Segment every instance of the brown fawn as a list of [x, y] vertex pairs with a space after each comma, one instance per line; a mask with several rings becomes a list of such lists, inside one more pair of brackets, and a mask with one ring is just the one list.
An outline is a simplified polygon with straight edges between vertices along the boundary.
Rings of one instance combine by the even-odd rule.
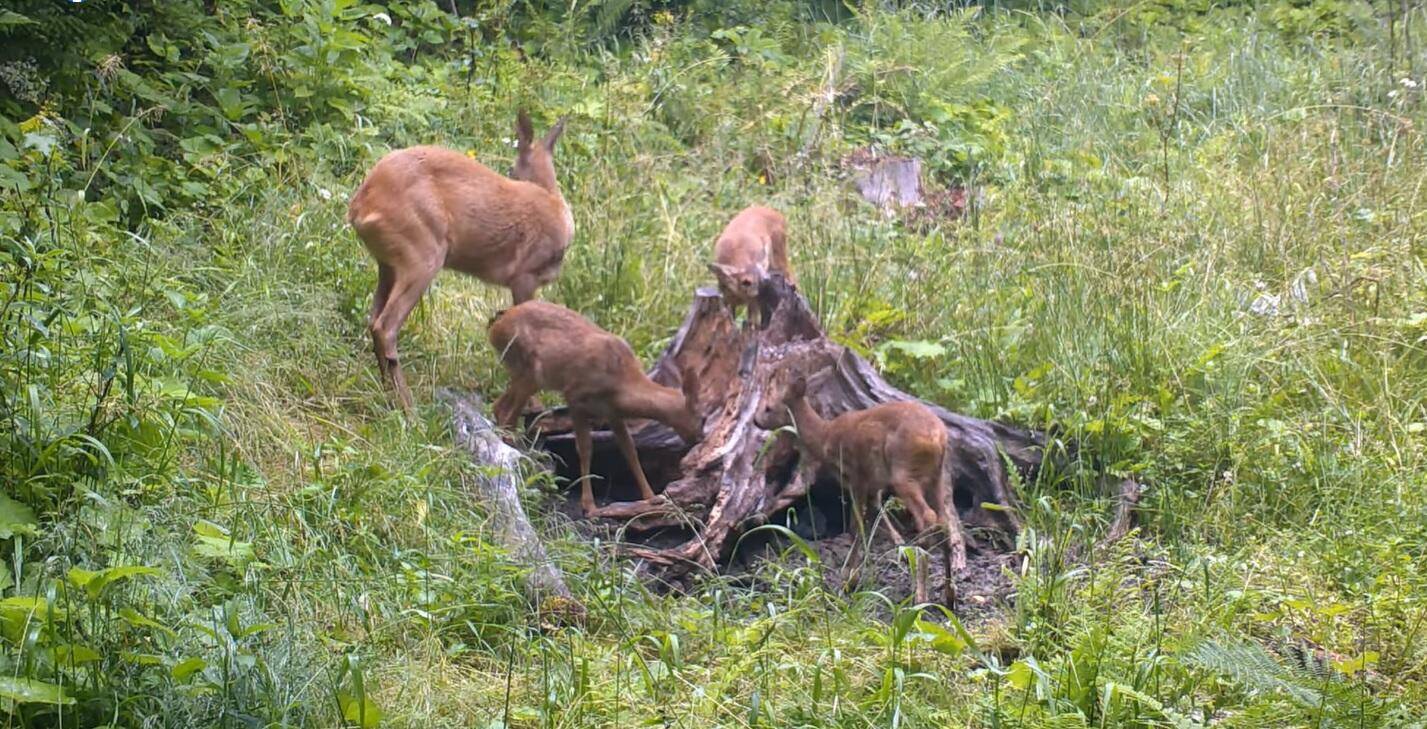
[[520, 304], [497, 314], [489, 326], [489, 337], [509, 374], [508, 388], [493, 406], [497, 424], [509, 430], [516, 426], [526, 402], [539, 390], [559, 391], [564, 396], [573, 422], [581, 477], [581, 504], [586, 517], [596, 512], [590, 477], [592, 449], [591, 421], [608, 421], [618, 448], [628, 464], [644, 501], [656, 498], [641, 467], [635, 446], [625, 421], [631, 418], [648, 418], [671, 426], [690, 445], [701, 439], [702, 419], [697, 410], [698, 382], [695, 372], [684, 372], [681, 389], [662, 386], [648, 379], [632, 349], [623, 339], [603, 330], [576, 312], [555, 304], [536, 300]]
[[760, 287], [771, 271], [779, 272], [791, 285], [796, 283], [788, 262], [786, 243], [786, 222], [782, 213], [768, 207], [752, 206], [743, 210], [728, 223], [715, 243], [715, 260], [707, 266], [716, 276], [721, 295], [736, 321], [737, 307], [742, 306], [745, 312], [745, 326], [751, 324]]
[[[843, 488], [851, 495], [856, 532], [847, 583], [855, 584], [864, 542], [864, 520], [888, 489], [909, 511], [919, 536], [935, 530], [942, 539], [944, 561], [944, 597], [948, 608], [954, 604], [955, 588], [952, 576], [953, 555], [949, 529], [960, 522], [947, 516], [950, 508], [948, 477], [944, 469], [948, 438], [943, 422], [924, 405], [914, 402], [885, 403], [864, 410], [847, 412], [832, 419], [822, 418], [808, 401], [806, 381], [801, 376], [790, 383], [781, 399], [769, 398], [754, 422], [770, 430], [792, 424], [795, 428], [810, 469], [822, 465], [834, 472]], [[916, 601], [927, 600], [925, 565], [919, 562], [916, 577]]]
[[508, 179], [457, 151], [431, 146], [412, 147], [388, 153], [373, 167], [350, 201], [347, 219], [378, 265], [378, 281], [367, 323], [381, 375], [392, 383], [403, 409], [411, 411], [412, 399], [401, 369], [397, 349], [398, 332], [440, 269], [449, 268], [510, 289], [515, 305], [530, 300], [538, 289], [556, 278], [574, 231], [572, 212], [558, 189], [553, 162], [554, 147], [565, 126], [563, 118], [537, 143], [529, 117], [522, 110], [517, 117], [517, 157]]

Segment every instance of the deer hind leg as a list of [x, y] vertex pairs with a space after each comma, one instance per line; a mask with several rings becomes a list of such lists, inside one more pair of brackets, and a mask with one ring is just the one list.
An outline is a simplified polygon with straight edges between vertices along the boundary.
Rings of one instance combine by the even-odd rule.
[[439, 265], [411, 269], [393, 268], [394, 280], [385, 304], [369, 326], [379, 366], [395, 388], [399, 400], [403, 409], [409, 413], [412, 409], [412, 398], [400, 365], [397, 347], [397, 337], [407, 318], [439, 270]]
[[[930, 532], [944, 545], [948, 544], [945, 538], [944, 524], [940, 511], [927, 502], [927, 495], [940, 501], [939, 495], [935, 489], [927, 493], [918, 485], [919, 481], [907, 472], [895, 472], [892, 488], [912, 516], [916, 531], [912, 544], [920, 543]], [[926, 602], [928, 593], [927, 588], [927, 573], [925, 558], [930, 558], [928, 554], [918, 556], [915, 573], [917, 602]], [[949, 560], [950, 552], [946, 551], [944, 555]]]
[[614, 419], [611, 424], [616, 444], [627, 463], [635, 480], [644, 501], [653, 501], [656, 497], [642, 468], [634, 442], [626, 424], [623, 419]]
[[369, 329], [376, 320], [387, 303], [395, 278], [395, 272], [391, 266], [379, 262], [377, 284], [375, 289], [372, 303], [367, 320], [367, 325]]
[[581, 504], [584, 515], [588, 518], [593, 517], [597, 510], [592, 491], [591, 476], [592, 442], [591, 426], [588, 419], [584, 414], [571, 412], [572, 417], [581, 477]]

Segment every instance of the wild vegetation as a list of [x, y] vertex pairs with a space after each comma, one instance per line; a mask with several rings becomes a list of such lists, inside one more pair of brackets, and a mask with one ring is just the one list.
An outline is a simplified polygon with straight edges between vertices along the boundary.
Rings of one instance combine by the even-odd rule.
[[[1205, 726], [1422, 727], [1427, 711], [1427, 160], [1423, 136], [1424, 9], [1398, 0], [1008, 2], [985, 5], [805, 1], [387, 2], [312, 0], [137, 3], [12, 0], [0, 14], [0, 726]], [[541, 626], [467, 485], [481, 470], [452, 444], [438, 386], [498, 394], [506, 381], [483, 330], [508, 293], [450, 273], [440, 275], [402, 332], [402, 358], [418, 411], [406, 418], [383, 387], [364, 327], [376, 270], [344, 220], [348, 196], [383, 152], [418, 142], [449, 145], [505, 171], [518, 107], [542, 129], [569, 114], [555, 164], [577, 227], [560, 279], [540, 292], [624, 336], [647, 363], [678, 324], [725, 222], [746, 204], [770, 204], [787, 214], [790, 263], [828, 333], [871, 358], [899, 386], [957, 411], [1053, 431], [1085, 461], [1018, 486], [1024, 523], [1009, 598], [960, 621], [877, 589], [844, 597], [795, 545], [752, 581], [709, 574], [686, 594], [660, 592], [552, 507], [564, 485], [530, 468], [527, 505], [589, 615], [583, 627]], [[884, 216], [850, 190], [847, 161], [866, 149], [921, 157], [933, 194], [962, 202], [903, 219]], [[1100, 547], [1113, 507], [1100, 473], [1146, 483], [1138, 533]]]

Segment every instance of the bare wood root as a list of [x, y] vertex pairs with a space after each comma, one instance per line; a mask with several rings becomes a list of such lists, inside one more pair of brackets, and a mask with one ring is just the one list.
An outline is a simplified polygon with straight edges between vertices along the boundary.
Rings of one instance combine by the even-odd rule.
[[1143, 487], [1136, 479], [1128, 478], [1121, 482], [1117, 501], [1116, 512], [1106, 535], [1102, 541], [1102, 545], [1107, 545], [1115, 543], [1130, 533], [1136, 526], [1136, 514], [1143, 491]]
[[[760, 296], [761, 326], [744, 330], [734, 323], [714, 289], [699, 289], [681, 327], [649, 373], [659, 383], [675, 387], [686, 368], [699, 373], [699, 403], [705, 416], [704, 438], [689, 450], [669, 428], [654, 422], [630, 423], [641, 461], [668, 461], [669, 477], [660, 503], [614, 503], [600, 509], [597, 517], [627, 524], [627, 532], [680, 526], [694, 532], [686, 542], [670, 548], [628, 545], [626, 553], [647, 560], [671, 577], [696, 569], [713, 569], [727, 556], [738, 536], [749, 528], [776, 519], [807, 496], [813, 476], [803, 476], [788, 436], [778, 436], [755, 425], [754, 418], [767, 398], [778, 398], [787, 382], [798, 374], [809, 378], [809, 397], [826, 417], [912, 397], [887, 383], [864, 358], [825, 337], [806, 300], [778, 276], [771, 278]], [[951, 525], [954, 568], [964, 568], [968, 543], [964, 529], [991, 532], [1010, 543], [1019, 529], [1008, 467], [1029, 478], [1041, 464], [1045, 435], [965, 416], [925, 402], [945, 422], [949, 437], [948, 466], [960, 523]], [[568, 419], [559, 410], [534, 420], [548, 450], [571, 450]], [[608, 433], [595, 433], [596, 451], [609, 441]]]
[[526, 579], [527, 596], [538, 606], [542, 616], [557, 622], [577, 621], [583, 617], [585, 609], [573, 596], [559, 569], [549, 558], [538, 536], [527, 518], [518, 494], [521, 454], [503, 441], [491, 422], [483, 415], [479, 399], [473, 395], [461, 395], [449, 390], [444, 390], [439, 394], [452, 410], [452, 429], [455, 442], [469, 453], [474, 462], [491, 468], [474, 480], [473, 495], [490, 511], [498, 540], [518, 563], [530, 567]]

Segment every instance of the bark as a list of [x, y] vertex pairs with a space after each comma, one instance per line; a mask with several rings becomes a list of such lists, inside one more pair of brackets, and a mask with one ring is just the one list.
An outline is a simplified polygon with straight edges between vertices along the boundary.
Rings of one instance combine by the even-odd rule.
[[[649, 373], [659, 383], [677, 387], [681, 372], [692, 368], [700, 376], [700, 409], [705, 415], [704, 438], [690, 449], [668, 427], [652, 422], [630, 423], [642, 463], [653, 484], [668, 483], [659, 503], [617, 502], [601, 508], [598, 518], [626, 525], [625, 532], [684, 531], [689, 538], [671, 547], [650, 543], [626, 545], [628, 553], [646, 560], [669, 577], [696, 569], [713, 569], [726, 560], [738, 536], [753, 526], [782, 518], [786, 510], [808, 496], [812, 478], [802, 478], [792, 437], [768, 432], [753, 421], [767, 397], [779, 398], [785, 383], [798, 374], [807, 377], [810, 401], [826, 417], [912, 397], [887, 383], [864, 358], [825, 337], [806, 300], [776, 274], [765, 287], [760, 298], [759, 326], [742, 328], [733, 321], [715, 289], [699, 289], [681, 327]], [[955, 413], [925, 402], [944, 421], [949, 435], [948, 460], [955, 508], [967, 530], [1011, 545], [1019, 528], [1008, 466], [1027, 479], [1040, 467], [1045, 435]], [[575, 451], [567, 417], [558, 410], [537, 419], [544, 447], [573, 464]], [[609, 432], [595, 431], [596, 471], [605, 474], [617, 495], [619, 462]]]
[[855, 177], [856, 187], [864, 199], [884, 209], [895, 207], [905, 208], [915, 206], [922, 202], [923, 192], [921, 181], [921, 162], [918, 158], [885, 157], [873, 161], [868, 168], [857, 173]]
[[498, 540], [516, 562], [530, 569], [526, 577], [527, 595], [545, 617], [558, 622], [584, 615], [583, 606], [574, 599], [557, 566], [550, 560], [521, 503], [518, 490], [520, 479], [522, 454], [503, 441], [494, 426], [484, 415], [478, 397], [445, 390], [440, 395], [451, 409], [453, 437], [458, 446], [466, 450], [477, 464], [488, 467], [474, 481], [473, 497], [479, 500], [490, 514]]

